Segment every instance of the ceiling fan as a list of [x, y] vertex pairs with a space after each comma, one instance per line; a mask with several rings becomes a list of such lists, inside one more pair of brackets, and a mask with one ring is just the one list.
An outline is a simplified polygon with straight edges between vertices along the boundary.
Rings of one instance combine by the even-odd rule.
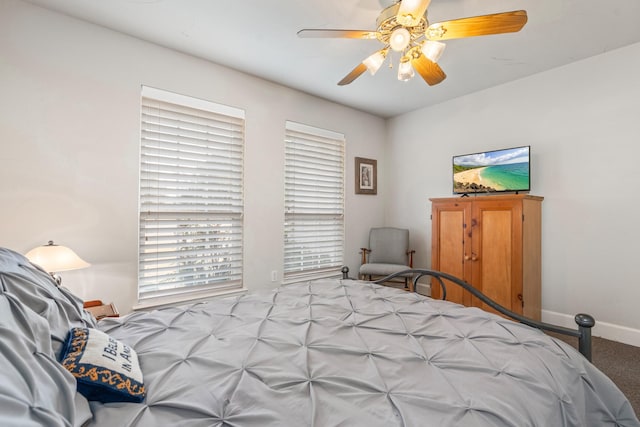
[[360, 30], [318, 29], [303, 29], [297, 33], [300, 38], [337, 38], [378, 39], [384, 46], [363, 61], [341, 80], [338, 85], [348, 85], [368, 70], [373, 76], [384, 62], [390, 50], [400, 53], [401, 57], [398, 67], [398, 79], [404, 81], [411, 79], [416, 70], [428, 85], [436, 85], [447, 77], [437, 63], [446, 45], [440, 41], [452, 39], [515, 32], [519, 31], [527, 22], [527, 12], [520, 10], [444, 21], [430, 24], [427, 18], [427, 8], [432, 0], [398, 0], [397, 2], [383, 9], [376, 21], [377, 27], [376, 31]]

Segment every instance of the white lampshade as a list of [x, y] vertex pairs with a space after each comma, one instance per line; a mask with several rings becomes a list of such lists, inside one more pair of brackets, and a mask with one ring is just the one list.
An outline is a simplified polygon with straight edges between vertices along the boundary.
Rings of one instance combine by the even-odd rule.
[[29, 251], [26, 256], [31, 262], [40, 266], [46, 271], [50, 273], [73, 270], [89, 267], [90, 264], [81, 259], [74, 251], [67, 247], [53, 244], [53, 241], [49, 241], [47, 245], [39, 246]]
[[400, 62], [398, 68], [398, 80], [403, 81], [407, 81], [414, 77], [415, 73], [409, 58], [403, 57]]
[[430, 41], [426, 41], [422, 47], [422, 53], [430, 60], [436, 64], [440, 58], [445, 50], [446, 44], [441, 42], [428, 40]]
[[363, 63], [367, 68], [371, 75], [375, 75], [383, 63], [386, 57], [387, 50], [383, 49], [373, 54], [364, 60]]
[[398, 52], [402, 51], [409, 45], [411, 37], [410, 33], [407, 29], [403, 27], [399, 27], [392, 32], [389, 41], [390, 46], [393, 50]]

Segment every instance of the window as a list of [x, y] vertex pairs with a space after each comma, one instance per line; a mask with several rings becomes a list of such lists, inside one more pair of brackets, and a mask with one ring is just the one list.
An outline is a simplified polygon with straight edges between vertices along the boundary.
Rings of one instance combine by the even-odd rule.
[[339, 272], [343, 264], [344, 244], [344, 136], [333, 132], [287, 121], [285, 137], [285, 177], [284, 278], [289, 281], [331, 275]]
[[139, 302], [165, 297], [194, 298], [208, 292], [242, 288], [242, 260], [244, 111], [233, 108], [148, 87], [142, 88], [139, 229]]

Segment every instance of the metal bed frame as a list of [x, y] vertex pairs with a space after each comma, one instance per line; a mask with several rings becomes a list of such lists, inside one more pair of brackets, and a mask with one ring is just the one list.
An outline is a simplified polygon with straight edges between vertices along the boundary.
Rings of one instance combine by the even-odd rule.
[[[442, 300], [446, 300], [446, 286], [443, 279], [445, 279], [456, 285], [461, 287], [495, 310], [504, 315], [519, 322], [538, 329], [578, 338], [578, 350], [588, 361], [592, 362], [592, 337], [591, 332], [592, 328], [595, 324], [595, 320], [591, 315], [582, 313], [575, 315], [574, 320], [578, 326], [577, 330], [538, 321], [531, 319], [516, 313], [500, 305], [466, 282], [454, 276], [442, 272], [425, 269], [409, 269], [391, 275], [371, 283], [381, 284], [397, 277], [402, 276], [412, 276], [413, 288], [415, 293], [417, 283], [419, 279], [425, 276], [429, 276], [437, 280], [442, 288]], [[343, 279], [349, 279], [348, 274], [349, 270], [348, 267], [343, 267], [342, 271]]]

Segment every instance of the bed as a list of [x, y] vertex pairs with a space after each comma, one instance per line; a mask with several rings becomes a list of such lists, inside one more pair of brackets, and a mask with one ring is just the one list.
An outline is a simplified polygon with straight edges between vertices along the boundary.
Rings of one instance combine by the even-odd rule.
[[[49, 275], [15, 252], [0, 248], [0, 340], [2, 368], [0, 374], [0, 426], [10, 426], [444, 426], [640, 426], [629, 402], [612, 382], [572, 347], [531, 327], [486, 312], [371, 283], [345, 279], [322, 280], [279, 287], [272, 291], [132, 314], [120, 319], [105, 319], [98, 322], [82, 309], [82, 302], [65, 289], [56, 287]], [[145, 393], [141, 403], [89, 400], [76, 391], [80, 383], [60, 361], [74, 347], [71, 330], [102, 334], [136, 352]]]

